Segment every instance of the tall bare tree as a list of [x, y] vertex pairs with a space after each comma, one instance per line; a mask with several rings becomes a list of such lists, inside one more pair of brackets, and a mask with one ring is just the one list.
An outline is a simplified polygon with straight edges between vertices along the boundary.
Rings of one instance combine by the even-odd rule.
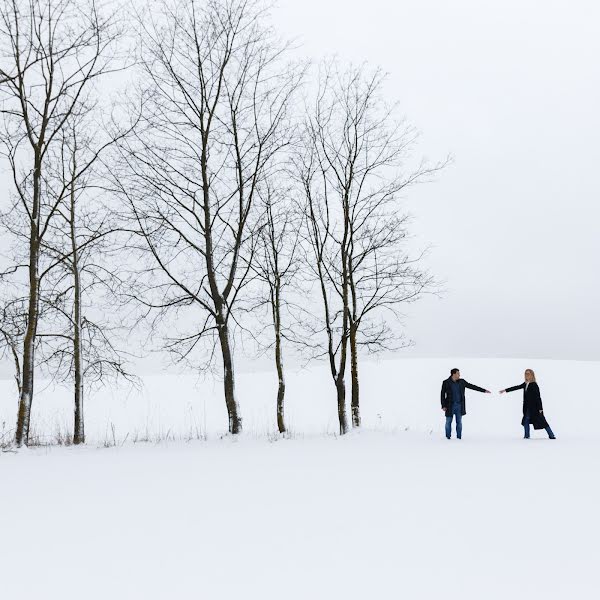
[[425, 292], [433, 289], [434, 281], [418, 264], [422, 255], [411, 257], [405, 246], [408, 219], [398, 203], [403, 190], [430, 177], [444, 166], [445, 162], [429, 165], [422, 161], [412, 168], [405, 166], [416, 141], [416, 130], [396, 118], [397, 106], [384, 103], [382, 89], [384, 77], [379, 70], [369, 73], [365, 67], [341, 69], [335, 60], [323, 65], [316, 99], [308, 111], [303, 153], [295, 162], [298, 176], [304, 191], [309, 243], [313, 251], [310, 267], [320, 286], [324, 312], [327, 352], [337, 392], [341, 434], [347, 431], [345, 403], [345, 381], [348, 353], [350, 358], [352, 425], [360, 426], [358, 350], [361, 345], [375, 351], [398, 346], [399, 338], [384, 316], [387, 311], [397, 318], [401, 306], [417, 299]]
[[113, 68], [113, 44], [117, 36], [113, 23], [114, 13], [106, 17], [94, 1], [66, 0], [8, 0], [0, 6], [0, 40], [1, 58], [0, 112], [3, 118], [2, 144], [11, 169], [14, 193], [14, 207], [28, 236], [27, 270], [28, 288], [27, 327], [23, 343], [22, 380], [15, 438], [16, 446], [27, 444], [34, 387], [36, 337], [39, 319], [41, 246], [57, 210], [56, 196], [48, 193], [49, 180], [45, 174], [49, 153], [69, 118], [78, 111], [84, 91]]
[[[231, 434], [239, 433], [243, 427], [235, 390], [232, 330], [236, 305], [253, 274], [250, 267], [256, 245], [256, 195], [258, 186], [271, 168], [279, 151], [288, 144], [287, 120], [291, 97], [298, 83], [298, 74], [283, 63], [285, 49], [264, 23], [265, 15], [253, 1], [215, 0], [200, 3], [193, 0], [165, 0], [157, 4], [162, 10], [145, 13], [139, 18], [143, 114], [143, 123], [135, 138], [123, 146], [124, 170], [117, 183], [129, 202], [140, 242], [136, 247], [147, 261], [144, 277], [136, 280], [136, 294], [152, 315], [171, 320], [172, 325], [167, 347], [180, 359], [192, 359], [192, 352], [208, 344], [204, 363], [211, 362], [215, 346], [219, 348], [224, 377], [224, 392]], [[185, 309], [191, 328], [177, 333], [176, 315]]]
[[[294, 162], [294, 168], [304, 195], [303, 207], [305, 222], [305, 241], [309, 247], [306, 257], [305, 265], [310, 275], [317, 283], [323, 311], [322, 320], [307, 320], [306, 325], [311, 332], [312, 347], [316, 357], [326, 356], [332, 379], [336, 390], [339, 430], [341, 435], [347, 433], [349, 428], [347, 419], [345, 378], [347, 365], [349, 330], [349, 283], [346, 271], [349, 233], [347, 223], [344, 219], [336, 218], [334, 206], [320, 166], [320, 159], [313, 131], [308, 126], [304, 143]], [[325, 333], [325, 350], [321, 351], [320, 346], [313, 341]], [[341, 278], [334, 268], [338, 264], [342, 265]]]
[[54, 366], [55, 372], [63, 380], [72, 379], [74, 387], [74, 417], [73, 444], [85, 442], [84, 411], [84, 390], [94, 383], [104, 383], [112, 376], [131, 378], [125, 369], [125, 357], [112, 340], [117, 324], [113, 309], [111, 320], [104, 318], [101, 308], [109, 303], [113, 307], [121, 281], [119, 234], [122, 228], [116, 217], [115, 207], [108, 201], [104, 181], [108, 179], [103, 157], [112, 146], [126, 136], [133, 128], [99, 127], [97, 105], [91, 98], [83, 110], [69, 120], [60, 135], [60, 144], [54, 148], [48, 170], [55, 183], [50, 192], [56, 195], [56, 215], [42, 244], [42, 250], [48, 257], [48, 265], [40, 277], [47, 282], [43, 301], [48, 309], [49, 324], [37, 335], [44, 339], [44, 363]]
[[270, 314], [272, 330], [272, 342], [266, 346], [274, 348], [274, 358], [278, 380], [278, 386], [276, 400], [276, 416], [279, 433], [286, 433], [285, 414], [285, 375], [283, 353], [283, 343], [286, 338], [296, 338], [291, 329], [297, 318], [295, 314], [290, 314], [291, 324], [285, 324], [285, 314], [296, 313], [300, 308], [284, 296], [288, 288], [294, 285], [299, 271], [300, 231], [301, 221], [290, 199], [290, 190], [285, 187], [284, 180], [280, 174], [280, 181], [265, 184], [259, 194], [264, 213], [261, 222], [258, 246], [253, 267], [263, 288], [257, 307], [266, 306]]

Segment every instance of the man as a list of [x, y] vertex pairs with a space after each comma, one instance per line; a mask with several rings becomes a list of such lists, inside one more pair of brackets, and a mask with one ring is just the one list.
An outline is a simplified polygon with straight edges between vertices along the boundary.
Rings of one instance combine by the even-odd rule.
[[462, 418], [466, 413], [465, 388], [484, 393], [491, 393], [490, 391], [471, 384], [461, 378], [459, 369], [451, 369], [451, 377], [442, 382], [441, 397], [441, 405], [446, 417], [446, 421], [445, 430], [447, 439], [451, 439], [451, 428], [454, 415], [456, 419], [456, 435], [459, 440], [462, 436]]

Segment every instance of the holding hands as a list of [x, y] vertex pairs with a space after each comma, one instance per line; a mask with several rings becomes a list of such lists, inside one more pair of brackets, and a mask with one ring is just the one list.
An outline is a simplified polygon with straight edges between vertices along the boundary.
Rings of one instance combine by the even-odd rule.
[[[465, 404], [465, 389], [473, 390], [481, 393], [492, 394], [490, 390], [470, 383], [461, 378], [460, 369], [452, 369], [449, 378], [443, 381], [441, 395], [442, 411], [446, 412], [446, 438], [451, 439], [451, 426], [453, 418], [456, 417], [457, 423], [457, 437], [461, 438], [462, 431], [461, 416], [466, 415]], [[530, 424], [536, 429], [544, 428], [551, 439], [556, 439], [545, 418], [542, 403], [540, 392], [533, 370], [527, 369], [524, 375], [524, 382], [518, 385], [499, 390], [498, 394], [502, 395], [519, 390], [523, 391], [523, 418], [521, 423], [524, 428], [524, 438], [530, 438]]]

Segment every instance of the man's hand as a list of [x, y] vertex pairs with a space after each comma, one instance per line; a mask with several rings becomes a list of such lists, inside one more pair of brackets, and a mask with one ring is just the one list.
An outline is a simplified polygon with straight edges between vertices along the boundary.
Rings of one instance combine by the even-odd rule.
[[485, 390], [486, 395], [487, 394], [491, 394], [491, 391], [487, 390]]
[[539, 410], [539, 413], [542, 414], [543, 412], [543, 410]]
[[445, 412], [447, 409], [445, 407], [441, 407], [441, 410]]
[[499, 393], [502, 394], [506, 393], [506, 390], [500, 390]]

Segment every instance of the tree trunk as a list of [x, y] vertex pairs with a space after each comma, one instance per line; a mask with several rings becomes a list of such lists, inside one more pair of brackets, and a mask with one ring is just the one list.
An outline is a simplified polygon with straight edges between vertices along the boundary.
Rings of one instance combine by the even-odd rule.
[[15, 443], [17, 447], [28, 444], [29, 437], [31, 409], [34, 385], [35, 344], [38, 316], [38, 297], [39, 289], [37, 267], [37, 256], [34, 257], [34, 264], [30, 264], [30, 291], [27, 328], [23, 346], [23, 365], [22, 380], [15, 438]]
[[242, 420], [239, 414], [239, 407], [235, 395], [235, 385], [233, 363], [228, 326], [223, 322], [218, 323], [219, 338], [223, 362], [224, 376], [224, 391], [229, 423], [229, 433], [234, 434], [239, 434], [242, 430]]
[[342, 335], [340, 353], [340, 363], [336, 382], [338, 405], [338, 413], [340, 425], [340, 434], [343, 435], [349, 431], [346, 410], [346, 401], [345, 376], [347, 361], [347, 349], [350, 325], [349, 288], [349, 235], [350, 231], [348, 213], [348, 194], [347, 190], [343, 200], [344, 216], [344, 233], [341, 248], [342, 272], [342, 286], [343, 316]]
[[284, 414], [285, 381], [284, 374], [281, 335], [280, 288], [278, 278], [275, 283], [275, 290], [271, 294], [271, 302], [275, 335], [275, 360], [278, 379], [278, 387], [276, 408], [278, 431], [283, 434], [286, 430]]
[[[83, 402], [83, 391], [82, 342], [81, 329], [82, 325], [81, 302], [81, 281], [79, 267], [76, 228], [75, 199], [74, 182], [71, 188], [70, 219], [70, 229], [72, 260], [72, 267], [74, 291], [73, 343], [74, 377], [74, 425], [73, 444], [81, 444], [85, 442]], [[76, 173], [76, 165], [74, 161], [72, 172]]]
[[285, 382], [283, 376], [282, 372], [279, 376], [280, 368], [278, 364], [278, 376], [279, 378], [277, 400], [277, 421], [278, 429], [281, 434], [286, 433], [286, 429], [284, 415]]
[[30, 219], [29, 258], [29, 294], [27, 327], [23, 345], [23, 359], [22, 382], [19, 403], [15, 439], [15, 443], [17, 447], [28, 444], [29, 436], [31, 410], [34, 388], [35, 354], [35, 347], [39, 314], [39, 288], [40, 284], [39, 277], [39, 213], [41, 162], [40, 156], [36, 153], [33, 181], [33, 201]]
[[349, 431], [346, 410], [346, 391], [344, 378], [338, 376], [335, 382], [337, 394], [338, 412], [338, 417], [340, 429], [340, 435], [344, 435]]
[[74, 362], [74, 427], [73, 444], [80, 444], [85, 442], [84, 418], [83, 405], [83, 376], [82, 359], [81, 336], [81, 301], [80, 296], [81, 292], [80, 288], [79, 273], [75, 278], [76, 295], [74, 311], [73, 352]]
[[351, 403], [352, 425], [354, 427], [361, 427], [361, 422], [359, 400], [359, 387], [358, 364], [357, 341], [357, 328], [353, 322], [350, 327], [350, 341], [351, 363]]
[[34, 387], [35, 346], [38, 318], [39, 283], [38, 264], [38, 247], [36, 243], [32, 245], [30, 254], [29, 277], [30, 284], [27, 327], [23, 347], [23, 363], [22, 380], [16, 429], [15, 442], [18, 447], [28, 443], [29, 434], [31, 409]]

